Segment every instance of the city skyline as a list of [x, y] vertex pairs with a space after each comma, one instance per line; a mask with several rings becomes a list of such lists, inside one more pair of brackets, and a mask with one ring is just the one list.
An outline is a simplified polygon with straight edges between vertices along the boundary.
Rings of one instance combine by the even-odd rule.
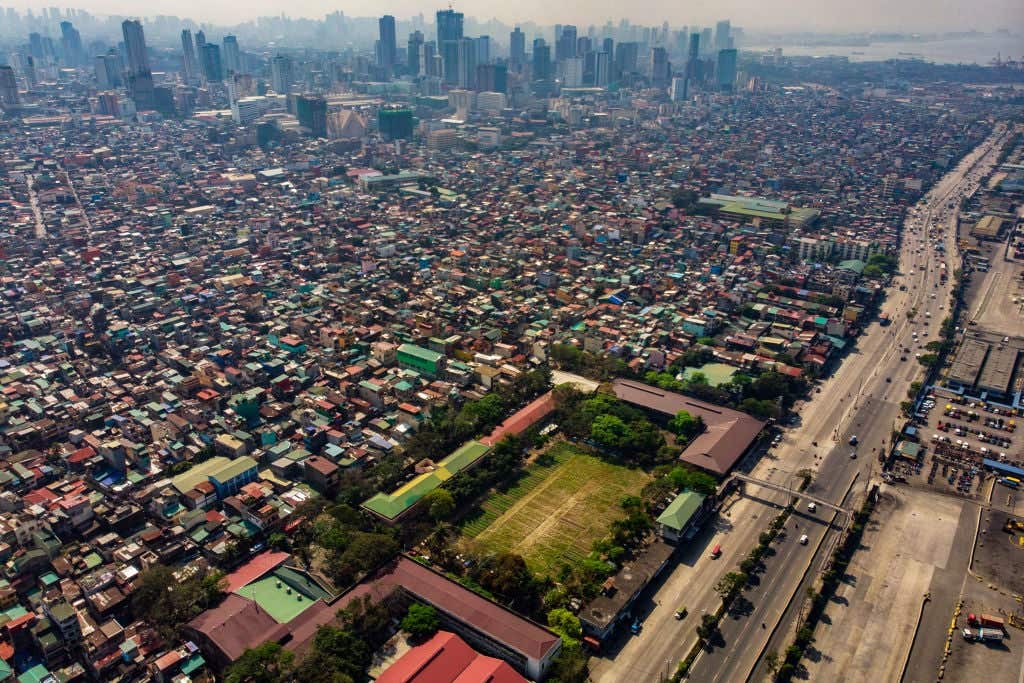
[[[835, 0], [819, 3], [812, 0], [781, 0], [768, 4], [739, 0], [727, 0], [722, 3], [685, 6], [650, 1], [629, 6], [629, 19], [632, 24], [659, 25], [667, 21], [670, 25], [711, 24], [725, 16], [735, 17], [738, 24], [757, 31], [797, 31], [831, 33], [993, 31], [1024, 26], [1024, 5], [1014, 0], [955, 1], [938, 11], [935, 5], [924, 0], [902, 0], [897, 3], [874, 0], [859, 4], [856, 16], [850, 16], [846, 4]], [[261, 0], [238, 6], [227, 4], [214, 7], [189, 0], [175, 4], [175, 14], [202, 24], [237, 25], [265, 17], [281, 17], [317, 20], [336, 10], [357, 18], [393, 15], [399, 21], [406, 21], [420, 14], [427, 18], [448, 5], [426, 5], [408, 0], [395, 0], [371, 11], [364, 5], [349, 2], [328, 4], [315, 0], [301, 0], [289, 4], [285, 13], [276, 4]], [[609, 21], [616, 23], [625, 16], [621, 5], [604, 0], [582, 4], [552, 5], [534, 0], [505, 7], [498, 7], [472, 0], [451, 7], [481, 22], [498, 21], [513, 24], [517, 23], [599, 25]], [[156, 14], [139, 14], [137, 4], [124, 0], [91, 0], [75, 4], [73, 8], [99, 14], [145, 18]], [[21, 12], [40, 9], [38, 5], [24, 0], [15, 0], [4, 4]]]

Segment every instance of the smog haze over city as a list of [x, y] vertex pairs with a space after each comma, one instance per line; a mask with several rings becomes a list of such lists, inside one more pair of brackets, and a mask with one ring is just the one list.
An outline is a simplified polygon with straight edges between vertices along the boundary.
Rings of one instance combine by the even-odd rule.
[[1024, 417], [1024, 10], [1019, 0], [859, 2], [583, 3], [324, 4], [319, 2], [144, 5], [102, 0], [67, 8], [0, 0], [0, 555], [0, 681], [154, 681], [158, 683], [492, 683], [1020, 681], [1024, 676], [1024, 438], [1015, 433]]
[[[853, 4], [845, 0], [772, 0], [766, 3], [747, 0], [727, 0], [715, 3], [702, 2], [684, 3], [646, 0], [626, 6], [611, 0], [595, 0], [555, 3], [527, 0], [515, 3], [498, 3], [471, 0], [457, 4], [458, 11], [486, 20], [493, 17], [505, 22], [568, 23], [597, 23], [624, 18], [640, 23], [711, 23], [728, 15], [749, 28], [847, 33], [851, 31], [899, 31], [912, 32], [1013, 29], [1024, 27], [1024, 7], [1014, 0], [953, 1], [937, 3], [926, 0], [868, 1]], [[164, 14], [191, 18], [198, 22], [231, 25], [265, 16], [316, 18], [338, 10], [355, 17], [372, 14], [364, 3], [344, 2], [325, 3], [319, 0], [300, 0], [283, 5], [267, 0], [247, 2], [204, 3], [193, 0], [184, 0], [143, 9], [145, 14]], [[377, 11], [386, 12], [403, 19], [444, 9], [446, 5], [425, 5], [414, 0], [394, 0], [375, 7]], [[136, 16], [142, 9], [138, 3], [124, 0], [92, 0], [74, 6], [95, 13]], [[38, 3], [20, 1], [9, 4], [21, 10], [42, 8]]]

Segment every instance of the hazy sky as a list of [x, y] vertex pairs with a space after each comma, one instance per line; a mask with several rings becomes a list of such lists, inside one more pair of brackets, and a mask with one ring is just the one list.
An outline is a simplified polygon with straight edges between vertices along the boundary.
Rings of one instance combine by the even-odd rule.
[[[608, 19], [616, 21], [625, 15], [634, 23], [657, 25], [666, 20], [673, 26], [696, 23], [706, 25], [720, 18], [730, 18], [734, 24], [754, 29], [793, 29], [848, 31], [877, 30], [927, 31], [942, 30], [991, 30], [1002, 27], [1018, 32], [1024, 28], [1024, 0], [689, 0], [640, 0], [632, 2], [616, 0], [462, 0], [452, 4], [455, 9], [482, 19], [494, 17], [509, 22], [534, 20], [539, 23], [571, 23], [582, 26], [603, 24]], [[262, 15], [285, 13], [290, 16], [320, 17], [337, 9], [353, 16], [373, 16], [388, 13], [403, 19], [421, 12], [428, 16], [448, 3], [425, 3], [415, 0], [385, 0], [379, 2], [304, 0], [231, 0], [215, 2], [200, 0], [157, 0], [153, 3], [134, 0], [81, 0], [70, 3], [33, 0], [0, 0], [3, 5], [20, 8], [73, 5], [96, 13], [133, 15], [141, 12], [147, 15], [166, 14], [219, 23], [232, 23]]]

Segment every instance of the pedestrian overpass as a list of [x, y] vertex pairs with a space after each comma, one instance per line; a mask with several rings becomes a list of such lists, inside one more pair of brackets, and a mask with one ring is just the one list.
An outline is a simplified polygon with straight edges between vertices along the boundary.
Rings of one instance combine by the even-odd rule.
[[852, 511], [848, 509], [821, 498], [793, 488], [753, 477], [739, 472], [735, 472], [725, 481], [724, 489], [728, 488], [734, 480], [752, 484], [794, 496], [847, 515], [851, 515]]

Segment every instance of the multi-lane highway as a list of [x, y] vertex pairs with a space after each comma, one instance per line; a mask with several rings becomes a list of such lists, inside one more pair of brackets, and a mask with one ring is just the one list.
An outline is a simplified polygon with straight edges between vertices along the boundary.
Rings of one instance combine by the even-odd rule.
[[[1004, 132], [1001, 127], [938, 183], [906, 221], [900, 256], [899, 275], [881, 310], [894, 321], [887, 327], [872, 323], [852, 354], [809, 405], [801, 411], [803, 426], [788, 437], [800, 455], [816, 442], [834, 444], [819, 462], [818, 473], [809, 492], [832, 501], [842, 500], [856, 475], [855, 492], [868, 485], [880, 452], [890, 445], [889, 438], [900, 417], [900, 402], [905, 400], [910, 383], [924, 374], [914, 357], [929, 340], [937, 339], [951, 300], [952, 277], [941, 284], [939, 263], [945, 261], [950, 272], [959, 266], [955, 211], [963, 192], [971, 192], [997, 158]], [[720, 663], [713, 652], [695, 667], [694, 678], [725, 681], [747, 680], [762, 651], [784, 650], [791, 640], [789, 625], [795, 620], [800, 600], [790, 602], [793, 596], [801, 597], [807, 584], [801, 571], [809, 566], [816, 570], [825, 560], [832, 543], [824, 515], [819, 510], [820, 521], [804, 531], [810, 536], [809, 548], [822, 539], [814, 558], [803, 560], [791, 534], [778, 551], [787, 560], [770, 565], [758, 589], [761, 598], [746, 621], [766, 624], [765, 632], [778, 623], [771, 639], [748, 626], [731, 645], [740, 655], [724, 653]], [[736, 621], [736, 626], [726, 623], [722, 634], [743, 626]], [[855, 434], [860, 442], [855, 449], [847, 443]], [[914, 308], [918, 312], [911, 321], [906, 313]], [[935, 245], [941, 242], [945, 251], [939, 251]], [[850, 457], [856, 449], [859, 458]]]
[[[787, 487], [795, 484], [797, 471], [807, 468], [817, 471], [809, 493], [837, 502], [842, 501], [856, 478], [855, 492], [869, 482], [880, 449], [886, 447], [910, 382], [923, 374], [913, 355], [935, 337], [949, 305], [951, 282], [940, 284], [938, 259], [946, 259], [950, 272], [957, 267], [956, 218], [948, 204], [975, 185], [995, 160], [1004, 131], [999, 130], [964, 159], [958, 167], [936, 184], [907, 222], [900, 257], [900, 277], [890, 292], [882, 309], [894, 322], [886, 328], [873, 323], [841, 366], [800, 409], [801, 427], [789, 431], [780, 446], [754, 466], [753, 475]], [[714, 611], [719, 602], [712, 586], [754, 546], [758, 536], [788, 496], [747, 483], [744, 495], [730, 504], [717, 522], [688, 550], [646, 605], [638, 605], [638, 613], [647, 615], [643, 632], [637, 637], [628, 636], [591, 665], [594, 681], [657, 681], [672, 669], [693, 644], [695, 627], [702, 613]], [[807, 570], [819, 567], [832, 541], [829, 532], [832, 513], [821, 509], [813, 515], [802, 505], [789, 533], [769, 561], [758, 586], [746, 592], [747, 610], [723, 620], [719, 645], [701, 655], [691, 673], [692, 680], [735, 681], [748, 679], [766, 647], [785, 649], [790, 598], [800, 590]], [[721, 543], [724, 555], [715, 561], [707, 557], [707, 547]], [[687, 604], [691, 615], [680, 622], [673, 615], [678, 605]], [[934, 239], [945, 241], [945, 257], [934, 250]], [[853, 434], [860, 439], [856, 450], [847, 444]], [[796, 542], [802, 532], [810, 537], [806, 546]], [[913, 321], [906, 317], [907, 310], [918, 309]]]

